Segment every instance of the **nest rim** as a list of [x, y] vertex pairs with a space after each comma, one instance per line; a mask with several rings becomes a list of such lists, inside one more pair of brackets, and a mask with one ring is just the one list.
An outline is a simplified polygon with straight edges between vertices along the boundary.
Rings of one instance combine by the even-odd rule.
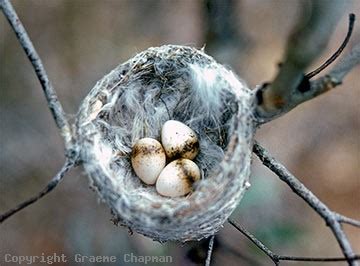
[[[163, 198], [161, 205], [153, 204], [153, 206], [132, 204], [129, 199], [121, 196], [108, 178], [111, 174], [107, 173], [97, 161], [94, 146], [94, 135], [84, 133], [84, 127], [95, 127], [92, 123], [100, 113], [94, 118], [91, 112], [99, 101], [103, 102], [107, 95], [120, 84], [114, 80], [117, 85], [103, 87], [102, 78], [84, 100], [77, 116], [77, 127], [78, 143], [82, 160], [92, 186], [96, 189], [101, 199], [109, 205], [114, 216], [114, 221], [153, 239], [161, 242], [170, 240], [183, 242], [191, 240], [198, 240], [216, 233], [235, 208], [248, 187], [251, 148], [252, 142], [251, 137], [242, 132], [241, 127], [248, 126], [253, 133], [253, 125], [249, 122], [252, 118], [252, 108], [251, 103], [253, 96], [250, 91], [246, 91], [246, 95], [249, 105], [239, 109], [234, 116], [231, 135], [224, 154], [224, 158], [220, 163], [220, 168], [212, 173], [212, 177], [197, 185], [194, 193], [187, 197], [181, 198]], [[170, 50], [193, 53], [212, 63], [216, 62], [202, 51], [194, 48], [179, 46], [165, 46]], [[124, 73], [121, 67], [131, 64], [137, 56], [120, 65], [104, 77], [117, 76], [121, 72], [123, 81], [130, 72]], [[220, 208], [224, 212], [219, 216], [218, 210], [211, 208], [207, 211], [205, 207], [215, 201], [216, 209]], [[238, 163], [243, 160], [241, 169], [234, 169], [233, 165]], [[157, 49], [163, 49], [163, 47], [151, 48], [142, 53], [151, 52]], [[128, 210], [125, 216], [122, 210]], [[140, 215], [128, 215], [132, 212]], [[197, 201], [192, 200], [198, 195]], [[177, 206], [180, 200], [182, 206]], [[89, 152], [93, 146], [93, 153]], [[150, 195], [155, 191], [149, 191]], [[89, 118], [94, 119], [89, 122]]]

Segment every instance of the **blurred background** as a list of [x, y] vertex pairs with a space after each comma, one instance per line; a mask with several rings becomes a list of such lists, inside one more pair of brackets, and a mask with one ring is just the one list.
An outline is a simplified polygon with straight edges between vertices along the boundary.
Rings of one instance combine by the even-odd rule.
[[[252, 88], [273, 78], [283, 54], [287, 37], [300, 11], [299, 0], [220, 0], [216, 1], [198, 0], [25, 0], [12, 1], [41, 58], [66, 112], [73, 119], [82, 100], [97, 81], [116, 66], [147, 47], [168, 44], [178, 44], [202, 47], [219, 61], [233, 68]], [[264, 126], [257, 132], [256, 139], [264, 146], [322, 200], [332, 209], [347, 216], [360, 219], [360, 109], [359, 66], [347, 76], [342, 86], [327, 94], [300, 106], [288, 114]], [[65, 254], [68, 258], [78, 253], [85, 255], [118, 255], [118, 265], [123, 265], [123, 254], [130, 253], [137, 255], [173, 255], [173, 265], [195, 265], [204, 262], [207, 243], [189, 243], [182, 245], [174, 243], [160, 244], [135, 233], [131, 235], [123, 228], [114, 226], [110, 221], [111, 216], [108, 208], [98, 201], [96, 194], [89, 189], [87, 177], [81, 167], [72, 171], [54, 191], [40, 201], [12, 217], [0, 226], [0, 244], [1, 266], [4, 254], [22, 255]], [[0, 94], [0, 213], [5, 211], [38, 192], [60, 168], [64, 160], [62, 140], [48, 109], [39, 83], [30, 64], [2, 13], [0, 19]], [[273, 250], [281, 255], [310, 256], [342, 256], [338, 245], [323, 220], [254, 157], [250, 189], [232, 216]], [[218, 234], [212, 265], [271, 265], [271, 261], [230, 225], [225, 223], [224, 229]], [[349, 2], [327, 49], [314, 64], [313, 69], [327, 59], [337, 48], [346, 34], [348, 21], [347, 14], [353, 12], [359, 16], [351, 42], [345, 52], [360, 41], [360, 1]], [[345, 225], [345, 229], [356, 251], [360, 254], [360, 231]], [[321, 265], [301, 262], [290, 265]], [[345, 265], [338, 262], [325, 265]]]

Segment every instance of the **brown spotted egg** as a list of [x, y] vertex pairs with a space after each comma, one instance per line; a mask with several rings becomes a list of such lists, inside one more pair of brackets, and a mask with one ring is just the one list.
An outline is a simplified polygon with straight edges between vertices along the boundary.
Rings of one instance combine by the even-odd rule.
[[136, 142], [132, 149], [131, 160], [132, 166], [137, 176], [145, 183], [150, 185], [154, 185], [159, 175], [165, 166], [166, 162], [166, 157], [165, 152], [160, 142], [154, 139], [150, 138], [142, 138]]
[[194, 159], [199, 151], [199, 142], [196, 133], [189, 127], [183, 123], [175, 120], [170, 120], [165, 122], [162, 128], [161, 135], [161, 141], [167, 156], [171, 159], [183, 158], [190, 159]]
[[158, 178], [156, 182], [156, 189], [159, 194], [164, 196], [173, 197], [183, 196], [187, 194], [192, 191], [193, 183], [200, 179], [200, 170], [198, 166], [192, 161], [188, 159], [178, 159], [168, 164], [164, 169], [163, 169]]

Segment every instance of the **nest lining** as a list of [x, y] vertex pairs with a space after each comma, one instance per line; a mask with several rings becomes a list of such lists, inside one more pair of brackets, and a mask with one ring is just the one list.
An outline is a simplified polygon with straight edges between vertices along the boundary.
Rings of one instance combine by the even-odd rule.
[[[82, 159], [93, 186], [97, 189], [101, 198], [110, 206], [117, 221], [133, 230], [159, 241], [176, 240], [181, 241], [198, 240], [213, 234], [219, 229], [237, 205], [245, 190], [249, 174], [251, 141], [253, 133], [252, 112], [252, 94], [245, 84], [230, 71], [200, 50], [183, 46], [168, 45], [156, 48], [150, 48], [117, 67], [97, 83], [82, 103], [77, 119], [77, 134]], [[202, 180], [196, 183], [193, 193], [185, 197], [169, 198], [161, 196], [155, 191], [155, 187], [146, 185], [137, 178], [131, 166], [130, 155], [133, 144], [140, 138], [149, 137], [159, 140], [162, 125], [169, 119], [181, 121], [197, 132], [200, 143], [200, 152], [194, 160], [201, 170]]]

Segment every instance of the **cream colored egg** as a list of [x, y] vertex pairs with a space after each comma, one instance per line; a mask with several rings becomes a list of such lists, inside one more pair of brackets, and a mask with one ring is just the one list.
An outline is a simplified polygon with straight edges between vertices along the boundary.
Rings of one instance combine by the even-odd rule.
[[195, 132], [189, 127], [183, 123], [174, 120], [170, 120], [165, 122], [162, 128], [161, 137], [161, 141], [164, 148], [167, 156], [172, 159], [181, 158], [191, 159], [195, 158], [199, 151], [199, 142]]
[[177, 159], [166, 166], [160, 174], [156, 182], [156, 189], [158, 193], [164, 196], [173, 197], [183, 196], [187, 194], [192, 191], [193, 183], [200, 179], [200, 170], [198, 166], [192, 161], [188, 159]]
[[137, 141], [133, 147], [131, 156], [131, 160], [132, 166], [137, 176], [145, 183], [151, 185], [155, 183], [159, 175], [165, 166], [166, 162], [166, 157], [165, 152], [160, 142], [154, 139], [150, 138], [144, 138]]

